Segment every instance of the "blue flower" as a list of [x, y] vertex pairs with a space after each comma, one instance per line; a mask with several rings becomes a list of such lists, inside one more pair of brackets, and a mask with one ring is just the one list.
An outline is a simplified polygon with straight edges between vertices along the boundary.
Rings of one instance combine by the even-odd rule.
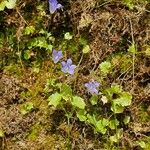
[[63, 57], [62, 51], [59, 51], [53, 50], [52, 54], [52, 58], [55, 64]]
[[86, 87], [89, 93], [94, 94], [98, 94], [98, 89], [100, 85], [99, 83], [93, 80], [91, 82], [85, 83], [85, 87]]
[[67, 62], [63, 61], [62, 63], [61, 61], [62, 67], [62, 72], [72, 74], [70, 75], [74, 74], [74, 71], [76, 67], [77, 66], [72, 64], [72, 60], [70, 59], [68, 59]]
[[57, 9], [58, 9], [62, 7], [62, 5], [57, 2], [59, 1], [55, 0], [49, 0], [49, 10], [52, 15]]

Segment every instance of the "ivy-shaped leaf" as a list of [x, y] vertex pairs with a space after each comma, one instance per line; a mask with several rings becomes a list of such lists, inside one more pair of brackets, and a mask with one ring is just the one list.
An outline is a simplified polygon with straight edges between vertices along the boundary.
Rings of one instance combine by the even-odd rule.
[[124, 106], [128, 106], [131, 105], [132, 95], [130, 93], [126, 92], [122, 92], [121, 96], [119, 96], [121, 97], [114, 100], [116, 104], [120, 105], [124, 107]]
[[[141, 140], [142, 141], [138, 141], [136, 142], [141, 148], [146, 150], [146, 146], [147, 147], [145, 142]], [[147, 150], [148, 150], [148, 149], [147, 148]]]
[[13, 9], [14, 8], [16, 4], [16, 0], [7, 0], [6, 3], [6, 7], [9, 9]]
[[112, 137], [111, 135], [110, 138], [111, 143], [115, 143], [113, 142], [117, 143], [118, 142], [120, 138], [122, 138], [123, 133], [122, 129], [118, 129], [116, 133], [116, 135], [115, 133]]
[[63, 99], [67, 101], [68, 100], [72, 97], [72, 90], [70, 86], [66, 84], [61, 84], [60, 88], [60, 92], [63, 98]]
[[124, 124], [128, 124], [130, 121], [130, 116], [125, 116], [124, 121], [123, 119]]
[[110, 119], [109, 124], [110, 129], [117, 129], [115, 128], [119, 125], [119, 121], [116, 119], [112, 120], [111, 121]]
[[87, 114], [87, 122], [95, 126], [96, 126], [97, 121], [95, 116], [94, 113], [92, 117], [90, 114]]
[[4, 10], [6, 5], [6, 1], [2, 1], [1, 3], [0, 1], [0, 11], [3, 11]]
[[78, 96], [74, 96], [72, 102], [71, 102], [73, 106], [77, 107], [81, 109], [85, 109], [86, 103], [85, 105], [84, 99]]
[[115, 103], [112, 103], [111, 110], [115, 113], [122, 113], [124, 111], [124, 107]]
[[97, 121], [96, 126], [97, 131], [103, 134], [105, 134], [107, 130], [106, 126], [108, 126], [109, 122], [107, 119], [103, 118], [102, 120]]
[[81, 111], [80, 109], [77, 113], [77, 116], [80, 121], [86, 121], [87, 120], [86, 113], [87, 113], [83, 108]]
[[96, 95], [92, 95], [92, 98], [91, 96], [90, 101], [92, 105], [96, 105], [98, 101], [98, 96]]
[[57, 93], [52, 94], [48, 99], [49, 102], [48, 105], [54, 105], [52, 106], [56, 107], [60, 104], [62, 97], [62, 95], [56, 92]]
[[111, 86], [112, 87], [106, 90], [107, 94], [110, 99], [113, 99], [113, 95], [116, 94], [118, 95], [122, 93], [123, 91], [121, 86], [116, 84], [112, 84]]

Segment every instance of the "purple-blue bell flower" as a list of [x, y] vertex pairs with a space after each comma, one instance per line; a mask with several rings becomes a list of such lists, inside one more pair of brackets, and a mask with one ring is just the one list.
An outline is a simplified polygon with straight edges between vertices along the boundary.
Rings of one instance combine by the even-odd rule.
[[67, 62], [63, 61], [62, 63], [61, 61], [62, 67], [62, 72], [72, 74], [70, 75], [74, 74], [74, 71], [76, 67], [77, 66], [72, 64], [72, 60], [70, 59], [68, 59]]
[[53, 50], [52, 55], [52, 60], [53, 60], [55, 64], [63, 57], [62, 51], [59, 51]]
[[89, 93], [94, 94], [98, 94], [98, 89], [100, 85], [99, 83], [93, 80], [87, 83], [85, 83], [85, 87], [86, 87]]
[[57, 9], [58, 9], [62, 7], [62, 5], [57, 2], [59, 1], [55, 0], [49, 0], [49, 10], [52, 15]]

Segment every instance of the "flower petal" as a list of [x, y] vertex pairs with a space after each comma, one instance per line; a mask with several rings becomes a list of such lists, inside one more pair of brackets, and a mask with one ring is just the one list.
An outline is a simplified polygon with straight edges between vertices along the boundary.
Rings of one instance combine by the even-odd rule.
[[52, 57], [56, 57], [55, 56], [57, 53], [58, 52], [54, 49], [52, 52]]
[[57, 4], [57, 9], [58, 9], [63, 7], [61, 4]]
[[56, 1], [58, 0], [49, 0], [49, 10], [52, 15], [55, 11], [56, 11], [58, 2]]
[[49, 0], [49, 10], [52, 15], [57, 9], [58, 9], [62, 7], [64, 7], [60, 4], [59, 4], [57, 0]]
[[65, 69], [67, 68], [62, 67], [61, 70], [62, 72], [67, 73], [69, 72]]
[[100, 84], [99, 83], [95, 81], [94, 83], [95, 87], [99, 87]]
[[63, 57], [62, 51], [58, 51], [58, 53], [59, 57]]
[[74, 70], [76, 67], [77, 66], [73, 65], [69, 67], [71, 68], [68, 69], [68, 73], [72, 75], [73, 73], [74, 75]]
[[68, 68], [69, 67], [66, 66], [62, 67], [61, 71], [62, 69], [62, 72], [67, 73], [68, 73]]
[[84, 86], [88, 88], [89, 86], [89, 84], [88, 83], [83, 84], [86, 85]]
[[61, 62], [62, 66], [62, 67], [66, 66], [66, 62], [64, 61]]
[[88, 92], [92, 94], [98, 94], [98, 89], [97, 88], [99, 87], [99, 83], [93, 80], [91, 82], [85, 83], [85, 87], [86, 87]]
[[68, 59], [67, 62], [68, 65], [72, 65], [72, 60], [70, 59]]
[[57, 51], [54, 49], [52, 53], [52, 60], [55, 62], [53, 63], [57, 63], [63, 56], [62, 51]]
[[92, 93], [90, 94], [98, 94], [98, 90], [95, 88], [91, 91]]
[[76, 65], [71, 65], [70, 68], [75, 69], [76, 67]]

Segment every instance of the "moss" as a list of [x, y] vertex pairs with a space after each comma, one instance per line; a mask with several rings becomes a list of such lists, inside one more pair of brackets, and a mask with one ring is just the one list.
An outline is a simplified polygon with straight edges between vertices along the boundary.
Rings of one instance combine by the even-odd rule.
[[4, 71], [9, 74], [11, 75], [12, 74], [16, 76], [22, 76], [23, 74], [22, 69], [20, 65], [16, 63], [17, 64], [12, 63], [10, 64], [9, 65], [4, 67]]
[[34, 140], [32, 141], [36, 140], [41, 131], [42, 127], [43, 126], [37, 124], [33, 126], [32, 125], [31, 129], [27, 134], [27, 139], [30, 140]]
[[148, 114], [146, 106], [142, 105], [143, 106], [140, 106], [138, 113], [139, 119], [140, 117], [140, 122], [146, 123], [150, 121], [150, 115]]

